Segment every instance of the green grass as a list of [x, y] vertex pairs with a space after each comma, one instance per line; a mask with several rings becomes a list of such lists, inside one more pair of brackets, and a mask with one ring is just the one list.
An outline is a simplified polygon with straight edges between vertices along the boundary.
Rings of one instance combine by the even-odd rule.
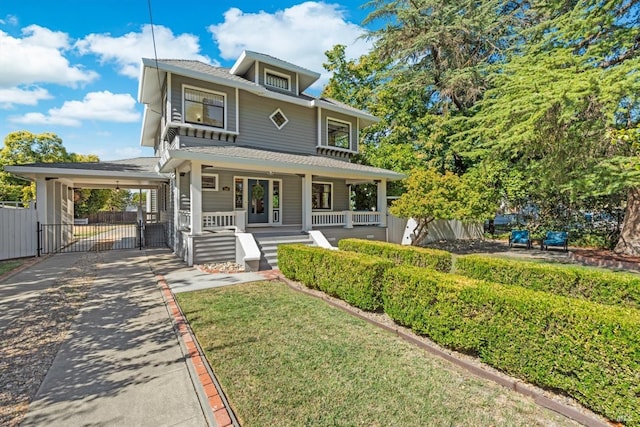
[[24, 260], [10, 260], [6, 261], [0, 261], [0, 275], [1, 275], [10, 271], [20, 266], [24, 263]]
[[535, 405], [531, 400], [488, 381], [479, 379], [438, 358], [431, 356], [397, 337], [314, 298], [295, 292], [282, 283], [260, 282], [176, 295], [178, 300], [242, 424], [249, 426], [359, 426], [492, 425], [524, 426], [539, 425], [574, 425], [571, 421]]

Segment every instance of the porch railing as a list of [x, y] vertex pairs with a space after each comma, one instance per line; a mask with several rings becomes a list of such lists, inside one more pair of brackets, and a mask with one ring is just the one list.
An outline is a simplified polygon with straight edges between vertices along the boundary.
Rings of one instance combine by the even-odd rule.
[[325, 226], [342, 226], [346, 228], [352, 228], [353, 226], [372, 225], [381, 225], [381, 219], [380, 212], [358, 211], [332, 211], [328, 212], [312, 212], [312, 226], [320, 227]]
[[[230, 212], [202, 212], [202, 230], [220, 229], [223, 228], [235, 229], [239, 231], [244, 231], [245, 227], [245, 211], [232, 211]], [[178, 217], [178, 225], [180, 229], [186, 230], [190, 228], [191, 220], [191, 214], [189, 210], [180, 210]]]

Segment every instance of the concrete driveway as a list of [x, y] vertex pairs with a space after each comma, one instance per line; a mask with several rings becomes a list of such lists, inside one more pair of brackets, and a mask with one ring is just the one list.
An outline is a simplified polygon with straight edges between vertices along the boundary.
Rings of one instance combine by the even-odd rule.
[[[123, 250], [102, 253], [97, 267], [95, 279], [68, 334], [45, 377], [21, 425], [26, 426], [166, 426], [178, 425], [191, 426], [215, 425], [213, 419], [202, 406], [188, 366], [173, 328], [170, 317], [144, 251]], [[0, 286], [0, 303], [1, 323], [9, 322], [19, 314], [21, 308], [64, 274], [73, 274], [68, 269], [81, 254], [65, 254], [54, 256], [14, 276]]]

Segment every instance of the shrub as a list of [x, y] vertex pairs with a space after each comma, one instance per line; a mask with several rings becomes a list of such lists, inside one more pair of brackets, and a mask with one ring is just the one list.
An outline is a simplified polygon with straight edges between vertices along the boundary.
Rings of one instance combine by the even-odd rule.
[[318, 289], [328, 294], [339, 298], [354, 306], [365, 310], [374, 311], [382, 307], [381, 297], [382, 279], [385, 270], [393, 266], [392, 261], [351, 252], [338, 251], [301, 245], [280, 245], [278, 249], [278, 264], [280, 269], [285, 276], [293, 280], [299, 281], [311, 288]]
[[476, 355], [483, 361], [503, 371], [545, 388], [559, 390], [609, 418], [630, 425], [640, 425], [640, 313], [632, 309], [603, 305], [513, 286], [505, 286], [413, 267], [401, 266], [386, 271], [383, 293], [384, 311], [395, 320], [445, 346]]
[[603, 271], [576, 266], [556, 265], [476, 255], [467, 255], [456, 258], [455, 269], [457, 273], [473, 278], [495, 282], [507, 285], [517, 285], [532, 289], [548, 291], [560, 295], [586, 299], [595, 302], [606, 304], [617, 304], [633, 308], [640, 309], [640, 277], [632, 274]]
[[397, 264], [404, 264], [419, 267], [430, 267], [442, 272], [449, 272], [452, 264], [452, 257], [451, 253], [441, 250], [424, 248], [412, 246], [405, 246], [397, 244], [375, 241], [371, 241], [359, 239], [341, 239], [338, 245], [341, 250], [350, 251], [377, 256], [393, 260]]

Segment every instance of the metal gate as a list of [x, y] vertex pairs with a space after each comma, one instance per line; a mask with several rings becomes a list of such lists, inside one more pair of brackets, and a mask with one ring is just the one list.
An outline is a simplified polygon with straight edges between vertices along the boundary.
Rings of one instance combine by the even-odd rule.
[[126, 223], [110, 223], [88, 224], [44, 224], [37, 222], [37, 228], [38, 256], [45, 254], [75, 252], [104, 251], [122, 249], [142, 249], [146, 247], [166, 247], [165, 239], [164, 224]]

